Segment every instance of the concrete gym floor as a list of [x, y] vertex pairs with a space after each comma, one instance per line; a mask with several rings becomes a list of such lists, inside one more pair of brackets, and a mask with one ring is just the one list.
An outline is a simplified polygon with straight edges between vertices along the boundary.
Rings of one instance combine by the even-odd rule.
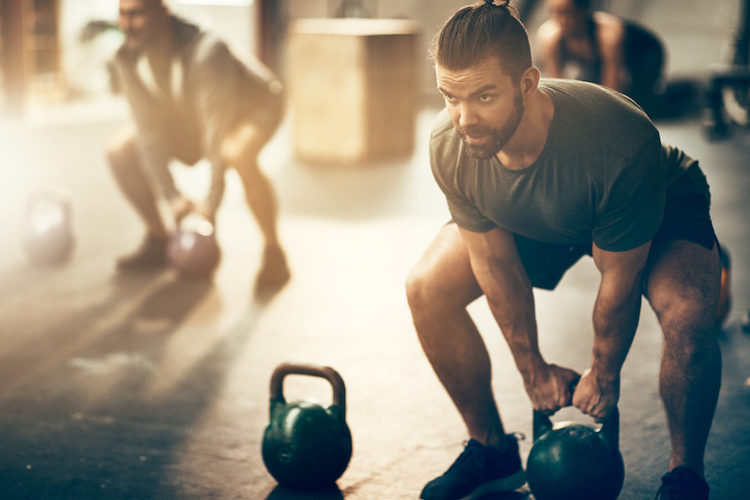
[[[294, 278], [271, 300], [256, 300], [252, 291], [261, 251], [257, 228], [245, 207], [237, 178], [231, 173], [218, 227], [224, 257], [212, 282], [184, 282], [168, 271], [127, 277], [114, 274], [113, 259], [137, 245], [142, 230], [109, 176], [102, 153], [104, 140], [123, 123], [127, 113], [122, 103], [105, 101], [30, 116], [23, 124], [0, 122], [2, 189], [0, 216], [5, 242], [0, 248], [0, 499], [303, 499], [392, 500], [416, 498], [426, 482], [444, 471], [460, 451], [466, 432], [418, 346], [404, 295], [403, 280], [448, 214], [429, 172], [426, 138], [434, 108], [420, 114], [416, 152], [410, 159], [361, 167], [312, 167], [293, 160], [288, 127], [283, 127], [263, 154], [263, 163], [277, 189], [281, 209], [280, 232], [288, 253]], [[750, 407], [750, 336], [741, 332], [740, 319], [750, 306], [750, 286], [747, 281], [749, 254], [750, 131], [738, 130], [726, 141], [707, 142], [696, 117], [657, 123], [665, 140], [681, 146], [700, 160], [712, 188], [714, 225], [731, 254], [733, 305], [722, 335], [723, 385], [706, 455], [707, 477], [715, 500], [747, 499]], [[260, 454], [261, 437], [268, 420], [269, 377], [275, 366], [288, 360], [333, 366], [345, 378], [347, 393], [347, 420], [353, 436], [354, 455], [336, 490], [313, 496], [281, 489], [265, 469]], [[644, 304], [639, 330], [623, 371], [621, 404], [621, 449], [627, 470], [622, 500], [652, 499], [669, 459], [669, 441], [656, 385], [661, 335], [651, 310]], [[536, 292], [541, 347], [548, 360], [584, 371], [590, 361], [591, 337], [590, 313], [596, 291], [597, 272], [589, 259], [572, 268], [555, 292]], [[43, 270], [30, 264], [20, 248], [25, 200], [32, 189], [50, 184], [71, 192], [77, 245], [72, 260], [65, 266]], [[527, 435], [521, 446], [524, 459], [531, 448], [531, 408], [504, 342], [482, 299], [470, 308], [484, 336], [494, 362], [494, 388], [507, 428]], [[287, 378], [284, 389], [289, 401], [312, 397], [327, 405], [332, 394], [325, 381], [301, 376]], [[207, 168], [176, 168], [178, 181], [190, 193], [198, 194]], [[529, 498], [520, 492], [505, 498]]]
[[[2, 129], [4, 188], [1, 214], [5, 237], [0, 257], [0, 492], [1, 498], [218, 498], [279, 499], [311, 497], [278, 489], [261, 461], [260, 440], [268, 419], [268, 381], [274, 366], [286, 360], [332, 365], [346, 380], [349, 422], [355, 453], [335, 492], [313, 498], [414, 499], [426, 481], [443, 471], [460, 451], [465, 431], [419, 348], [402, 290], [404, 278], [447, 214], [427, 167], [426, 132], [435, 110], [427, 110], [420, 116], [417, 152], [407, 161], [363, 167], [310, 167], [291, 159], [287, 128], [282, 129], [263, 156], [278, 191], [281, 209], [280, 229], [294, 277], [272, 300], [256, 301], [251, 293], [260, 253], [257, 229], [246, 210], [237, 178], [232, 175], [218, 225], [224, 256], [213, 282], [183, 282], [168, 272], [122, 277], [113, 273], [113, 258], [137, 244], [142, 230], [109, 177], [100, 146], [122, 119], [65, 121], [65, 115]], [[744, 279], [750, 260], [748, 209], [750, 133], [738, 130], [728, 141], [707, 143], [696, 120], [659, 124], [665, 140], [681, 145], [701, 160], [712, 186], [716, 229], [733, 256], [733, 306], [721, 339], [725, 377], [705, 460], [714, 498], [740, 499], [750, 490], [744, 463], [750, 452], [747, 423], [750, 419], [750, 336], [742, 334], [738, 320], [750, 304], [750, 287]], [[627, 470], [622, 499], [651, 499], [667, 464], [669, 445], [656, 385], [660, 335], [653, 314], [645, 305], [638, 333], [622, 375], [621, 447]], [[590, 313], [598, 274], [589, 259], [573, 267], [556, 292], [536, 293], [542, 348], [547, 359], [582, 370], [589, 364], [591, 341]], [[25, 194], [40, 185], [55, 185], [71, 192], [77, 245], [72, 261], [60, 268], [44, 269], [28, 264], [20, 245]], [[531, 446], [531, 409], [503, 340], [482, 299], [470, 307], [494, 359], [494, 386], [508, 429], [527, 434], [521, 450], [525, 458]], [[332, 393], [324, 380], [298, 376], [285, 379], [287, 400], [314, 398], [327, 405]], [[180, 181], [189, 192], [207, 169], [176, 167]]]

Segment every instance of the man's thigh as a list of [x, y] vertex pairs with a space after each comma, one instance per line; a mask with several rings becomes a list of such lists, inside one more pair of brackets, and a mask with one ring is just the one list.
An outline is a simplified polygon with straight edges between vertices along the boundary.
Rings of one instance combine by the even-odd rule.
[[471, 266], [468, 251], [457, 225], [452, 222], [443, 226], [412, 271], [411, 278], [416, 278], [423, 285], [422, 289], [432, 297], [443, 297], [441, 300], [466, 306], [481, 296], [483, 293], [474, 276]]
[[283, 105], [274, 100], [261, 107], [256, 106], [249, 110], [239, 110], [237, 116], [229, 120], [224, 128], [227, 132], [222, 139], [220, 152], [223, 159], [229, 166], [238, 166], [237, 164], [249, 161], [253, 162], [261, 150], [270, 140], [279, 128], [283, 115]]
[[644, 292], [660, 320], [664, 314], [673, 311], [683, 315], [685, 320], [700, 321], [712, 321], [719, 295], [721, 270], [717, 240], [710, 217], [708, 200], [699, 195], [691, 195], [667, 201], [662, 224], [652, 242], [644, 276]]
[[137, 142], [137, 130], [135, 124], [129, 122], [112, 134], [108, 140], [106, 146], [106, 151], [110, 158], [114, 158], [118, 161], [139, 161], [137, 157], [139, 154]]
[[234, 167], [240, 171], [245, 163], [250, 163], [254, 165], [256, 159], [261, 150], [270, 139], [270, 135], [267, 130], [258, 124], [250, 121], [243, 121], [236, 126], [221, 140], [220, 152], [222, 160], [229, 166]]
[[682, 326], [699, 326], [708, 327], [714, 323], [714, 313], [719, 299], [720, 279], [721, 274], [718, 245], [714, 245], [710, 250], [703, 246], [694, 242], [685, 240], [672, 240], [661, 244], [659, 249], [649, 257], [645, 286], [645, 294], [660, 321], [664, 327], [667, 320]]

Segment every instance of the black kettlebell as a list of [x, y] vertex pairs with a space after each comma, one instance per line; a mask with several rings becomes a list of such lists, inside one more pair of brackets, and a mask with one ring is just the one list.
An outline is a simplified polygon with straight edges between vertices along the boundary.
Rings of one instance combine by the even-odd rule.
[[[263, 433], [262, 456], [267, 469], [280, 485], [301, 489], [317, 489], [331, 486], [346, 470], [352, 454], [352, 438], [345, 420], [346, 405], [345, 400], [345, 386], [342, 378], [333, 368], [307, 364], [293, 364], [285, 363], [278, 366], [273, 372], [270, 383], [270, 422]], [[289, 374], [314, 376], [327, 379], [333, 387], [333, 404], [326, 408], [310, 400], [287, 403], [283, 395], [283, 379]]]
[[36, 264], [48, 266], [62, 264], [70, 258], [74, 245], [74, 238], [72, 226], [72, 211], [70, 199], [63, 191], [52, 189], [44, 189], [31, 194], [27, 201], [23, 245], [29, 259]]
[[620, 493], [624, 479], [624, 464], [619, 449], [619, 414], [616, 408], [597, 430], [594, 426], [573, 422], [562, 422], [553, 424], [545, 414], [534, 410], [533, 427], [534, 443], [527, 459], [526, 472], [528, 484], [536, 500], [615, 500]]

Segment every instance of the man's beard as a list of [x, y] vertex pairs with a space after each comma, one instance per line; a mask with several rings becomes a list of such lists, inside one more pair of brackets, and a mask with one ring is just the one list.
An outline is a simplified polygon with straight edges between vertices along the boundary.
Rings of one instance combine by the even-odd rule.
[[[468, 155], [474, 158], [481, 159], [489, 159], [496, 155], [505, 145], [515, 132], [520, 122], [524, 110], [522, 96], [517, 90], [514, 97], [514, 108], [506, 123], [502, 128], [498, 130], [482, 125], [475, 125], [464, 128], [459, 128], [458, 131], [463, 138], [465, 149]], [[488, 137], [488, 142], [481, 144], [472, 144], [466, 141], [467, 136], [480, 137]]]

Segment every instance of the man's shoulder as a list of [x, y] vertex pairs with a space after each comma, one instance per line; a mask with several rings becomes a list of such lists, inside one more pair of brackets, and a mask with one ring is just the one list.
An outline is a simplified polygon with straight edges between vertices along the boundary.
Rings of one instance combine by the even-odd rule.
[[173, 36], [178, 42], [188, 42], [201, 35], [207, 32], [208, 30], [197, 22], [183, 16], [174, 14], [170, 14], [169, 19], [170, 28], [173, 34]]
[[218, 43], [220, 40], [212, 34], [209, 30], [195, 22], [186, 18], [172, 14], [170, 20], [170, 24], [173, 36], [175, 50], [180, 51], [188, 51], [193, 50], [200, 45], [205, 45], [205, 40], [209, 40], [213, 43]]
[[600, 85], [570, 80], [543, 79], [539, 87], [551, 97], [555, 105], [555, 121], [563, 125], [557, 129], [576, 140], [588, 138], [600, 142], [608, 143], [612, 147], [629, 144], [636, 147], [658, 132], [644, 111], [629, 97]]
[[551, 98], [555, 106], [556, 113], [564, 115], [572, 114], [572, 119], [580, 122], [597, 117], [608, 118], [613, 114], [623, 114], [630, 115], [648, 120], [647, 116], [636, 103], [626, 96], [602, 85], [583, 81], [564, 79], [555, 79], [543, 78], [539, 84], [539, 88]]
[[597, 95], [602, 97], [608, 94], [612, 97], [617, 93], [602, 85], [585, 81], [571, 79], [557, 78], [541, 78], [539, 85], [540, 89], [553, 93], [553, 100], [557, 95], [564, 94], [575, 97], [585, 94]]
[[456, 148], [460, 145], [460, 138], [455, 129], [448, 111], [444, 108], [438, 113], [433, 121], [430, 136], [430, 149], [433, 157], [443, 156], [448, 152], [455, 152]]
[[443, 142], [451, 138], [454, 127], [449, 113], [447, 109], [443, 108], [436, 116], [433, 121], [430, 136], [430, 142], [432, 143]]
[[[207, 31], [195, 23], [185, 18], [170, 13], [169, 22], [169, 28], [173, 42], [173, 50], [180, 51], [187, 50], [194, 45], [200, 40], [206, 36]], [[114, 53], [112, 60], [118, 63], [131, 63], [137, 60], [140, 56], [141, 52], [130, 48], [123, 42]]]
[[597, 26], [598, 41], [607, 45], [617, 45], [622, 43], [625, 33], [625, 20], [608, 12], [600, 11], [596, 11], [593, 16]]
[[560, 45], [562, 38], [562, 32], [558, 23], [550, 19], [543, 21], [537, 29], [535, 35], [536, 45], [543, 49], [549, 50], [553, 47], [556, 47]]

